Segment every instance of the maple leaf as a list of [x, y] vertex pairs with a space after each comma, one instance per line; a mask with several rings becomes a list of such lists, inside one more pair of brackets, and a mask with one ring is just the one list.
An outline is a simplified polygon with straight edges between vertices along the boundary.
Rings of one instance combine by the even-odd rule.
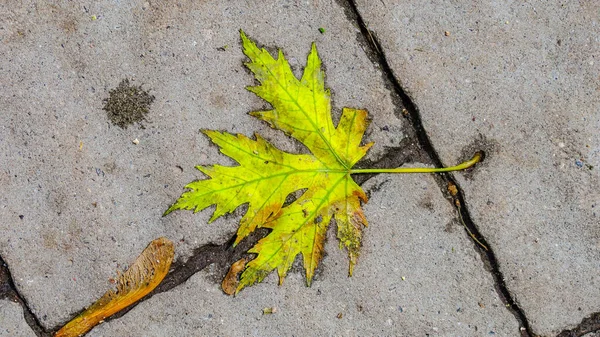
[[[351, 177], [352, 173], [370, 173], [378, 170], [357, 170], [351, 169], [366, 153], [373, 143], [360, 145], [368, 123], [366, 110], [344, 108], [337, 126], [332, 122], [330, 93], [324, 83], [324, 74], [315, 44], [313, 42], [302, 77], [296, 78], [280, 49], [276, 60], [264, 49], [260, 49], [240, 30], [244, 54], [251, 60], [246, 64], [260, 84], [246, 88], [271, 104], [273, 109], [249, 113], [299, 141], [309, 149], [312, 154], [293, 154], [281, 151], [257, 134], [254, 140], [243, 135], [207, 130], [202, 131], [220, 148], [222, 153], [236, 161], [240, 166], [197, 166], [209, 179], [194, 181], [185, 186], [189, 191], [185, 192], [164, 214], [180, 209], [199, 211], [214, 204], [216, 208], [210, 221], [233, 211], [242, 204], [248, 204], [248, 210], [241, 219], [235, 242], [237, 244], [257, 228], [269, 228], [271, 232], [248, 251], [257, 256], [246, 264], [236, 291], [262, 280], [276, 268], [281, 284], [298, 254], [302, 255], [308, 285], [310, 285], [316, 268], [323, 255], [323, 246], [328, 225], [335, 219], [340, 246], [347, 249], [350, 276], [357, 261], [361, 244], [362, 228], [368, 224], [360, 204], [367, 202], [367, 196]], [[288, 195], [303, 190], [302, 195], [284, 207]], [[392, 169], [385, 172], [397, 170], [410, 172], [405, 169]], [[422, 168], [428, 172], [437, 169]]]

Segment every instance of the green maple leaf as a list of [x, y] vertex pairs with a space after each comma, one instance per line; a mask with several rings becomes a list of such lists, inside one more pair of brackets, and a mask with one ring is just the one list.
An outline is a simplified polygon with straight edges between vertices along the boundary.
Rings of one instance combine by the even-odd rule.
[[[247, 265], [241, 276], [237, 291], [262, 280], [276, 268], [281, 284], [298, 254], [302, 255], [308, 286], [323, 255], [323, 246], [328, 225], [335, 219], [340, 246], [346, 249], [350, 260], [349, 275], [358, 259], [363, 227], [368, 224], [360, 204], [368, 202], [365, 193], [352, 179], [351, 174], [386, 172], [435, 172], [455, 170], [465, 167], [434, 169], [425, 168], [407, 169], [351, 169], [366, 153], [373, 144], [360, 145], [368, 123], [366, 110], [344, 108], [338, 125], [334, 126], [331, 116], [330, 92], [324, 85], [324, 74], [315, 44], [313, 43], [302, 78], [296, 78], [281, 51], [276, 60], [264, 49], [260, 49], [241, 31], [244, 53], [251, 61], [245, 64], [254, 74], [260, 85], [246, 88], [271, 104], [271, 110], [250, 113], [299, 141], [309, 149], [312, 154], [293, 154], [281, 151], [257, 134], [254, 140], [245, 136], [209, 130], [202, 131], [220, 148], [222, 153], [236, 161], [240, 166], [196, 166], [211, 179], [194, 181], [185, 186], [188, 190], [164, 214], [180, 209], [199, 211], [214, 204], [216, 208], [210, 221], [234, 210], [242, 204], [248, 204], [248, 210], [241, 219], [235, 243], [237, 244], [257, 228], [267, 228], [272, 231], [248, 251], [257, 255]], [[306, 191], [291, 204], [284, 206], [287, 196], [299, 190]]]

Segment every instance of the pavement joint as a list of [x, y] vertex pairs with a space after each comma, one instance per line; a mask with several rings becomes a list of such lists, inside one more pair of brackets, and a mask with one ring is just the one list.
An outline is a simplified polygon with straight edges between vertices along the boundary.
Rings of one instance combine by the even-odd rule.
[[[173, 263], [170, 271], [160, 284], [150, 293], [137, 302], [108, 318], [104, 321], [109, 321], [117, 319], [124, 316], [131, 310], [141, 303], [160, 293], [167, 292], [181, 284], [186, 282], [190, 277], [212, 264], [216, 264], [222, 270], [221, 274], [225, 275], [228, 267], [234, 262], [245, 256], [249, 255], [247, 251], [269, 232], [265, 230], [258, 230], [246, 237], [238, 246], [232, 247], [236, 237], [235, 233], [227, 242], [220, 245], [214, 244], [207, 244], [195, 249], [192, 255], [184, 260], [181, 259]], [[57, 326], [50, 330], [55, 333], [62, 326]], [[72, 315], [71, 319], [75, 317], [83, 310]]]
[[15, 302], [20, 304], [23, 310], [24, 319], [33, 331], [38, 337], [45, 337], [50, 335], [44, 329], [22, 295], [20, 294], [15, 286], [13, 279], [8, 266], [2, 257], [0, 255], [0, 300], [5, 299]]
[[556, 336], [558, 337], [580, 337], [590, 333], [592, 333], [600, 331], [600, 312], [596, 312], [583, 319], [581, 323], [574, 328], [569, 330], [565, 330]]
[[[219, 274], [224, 276], [232, 263], [244, 257], [251, 256], [246, 252], [268, 233], [267, 229], [259, 229], [247, 237], [238, 246], [232, 247], [236, 237], [235, 233], [227, 242], [220, 244], [207, 244], [195, 249], [192, 255], [185, 260], [181, 259], [173, 263], [170, 271], [157, 288], [137, 302], [110, 317], [106, 321], [114, 320], [124, 316], [139, 304], [160, 293], [167, 292], [185, 282], [195, 274], [212, 264], [216, 264], [220, 270]], [[386, 149], [386, 153], [377, 161], [364, 161], [356, 166], [377, 167], [398, 167], [409, 162], [422, 161], [424, 154], [412, 137], [407, 137], [400, 146]], [[378, 174], [362, 174], [353, 177], [360, 186]], [[42, 329], [39, 323], [34, 328], [43, 332], [37, 336], [48, 336], [49, 332]], [[55, 326], [51, 331], [56, 332], [62, 326]], [[81, 309], [81, 311], [73, 314], [72, 319], [85, 309]], [[368, 193], [376, 191], [372, 188]]]
[[[458, 190], [452, 201], [465, 226], [465, 230], [473, 241], [475, 248], [482, 258], [493, 278], [498, 295], [507, 308], [515, 317], [519, 323], [521, 336], [535, 336], [532, 332], [526, 316], [512, 296], [506, 285], [496, 257], [492, 249], [475, 224], [472, 220], [468, 210], [462, 190], [456, 180], [449, 174], [436, 174], [436, 180], [440, 186], [442, 193], [447, 196], [446, 190], [449, 183], [457, 186]], [[355, 1], [347, 0], [344, 8], [348, 8], [349, 19], [357, 22], [358, 25], [371, 53], [377, 56], [377, 62], [381, 68], [384, 75], [391, 84], [395, 92], [399, 97], [406, 112], [406, 116], [412, 124], [420, 146], [428, 156], [430, 161], [437, 167], [443, 167], [441, 160], [433, 146], [423, 126], [418, 108], [404, 90], [393, 73], [379, 42], [374, 32], [370, 31], [361, 16]], [[489, 248], [483, 250], [481, 244]]]
[[[207, 244], [195, 249], [192, 255], [186, 259], [174, 262], [169, 273], [163, 280], [156, 289], [135, 303], [116, 314], [106, 319], [106, 321], [114, 320], [124, 316], [131, 310], [141, 303], [160, 293], [167, 292], [181, 284], [186, 282], [190, 277], [212, 264], [218, 265], [221, 270], [220, 274], [225, 275], [230, 264], [244, 257], [248, 257], [252, 254], [245, 253], [262, 238], [268, 234], [268, 230], [264, 229], [259, 229], [251, 234], [238, 245], [233, 247], [236, 237], [235, 233], [227, 242], [219, 245], [215, 244]], [[419, 152], [420, 149], [416, 148], [413, 142], [413, 146], [390, 148], [380, 159], [375, 162], [369, 162], [366, 166], [373, 167], [390, 167], [389, 165], [401, 166], [403, 163], [415, 161], [418, 157], [423, 156]], [[35, 325], [30, 325], [39, 336], [49, 336], [51, 333], [43, 329], [33, 314], [31, 314], [34, 319]], [[364, 174], [354, 177], [359, 185], [364, 184], [367, 180], [379, 174]], [[57, 326], [50, 330], [52, 333], [58, 330], [62, 326]], [[82, 311], [73, 314], [72, 318], [76, 317]]]
[[[235, 234], [226, 242], [222, 244], [207, 244], [196, 248], [191, 256], [174, 262], [169, 273], [156, 289], [142, 299], [107, 319], [108, 322], [122, 317], [139, 304], [160, 293], [166, 292], [187, 281], [190, 277], [212, 264], [218, 265], [224, 276], [230, 264], [249, 254], [245, 253], [260, 239], [267, 235], [268, 231], [263, 229], [255, 232], [243, 240], [238, 246], [234, 247]], [[423, 152], [416, 140], [415, 134], [410, 133], [397, 147], [386, 148], [385, 153], [376, 161], [364, 160], [357, 164], [357, 167], [371, 167], [375, 168], [392, 167], [398, 167], [408, 162], [424, 162], [429, 163], [427, 155]], [[0, 293], [0, 299], [5, 298], [15, 301], [21, 304], [27, 323], [37, 336], [44, 337], [50, 336], [60, 329], [62, 325], [81, 313], [85, 308], [72, 314], [69, 319], [56, 326], [49, 329], [45, 329], [18, 291], [13, 282], [7, 265], [0, 259], [1, 264]], [[362, 174], [353, 177], [360, 186], [378, 174]]]
[[[442, 162], [427, 133], [424, 129], [419, 110], [395, 76], [375, 33], [369, 30], [362, 17], [354, 0], [335, 0], [343, 7], [348, 20], [361, 29], [356, 38], [373, 65], [381, 70], [386, 86], [390, 90], [396, 115], [412, 125], [405, 132], [409, 135], [396, 147], [386, 149], [382, 158], [376, 161], [362, 161], [356, 166], [373, 167], [396, 167], [408, 162], [418, 162], [442, 167]], [[434, 175], [442, 194], [454, 205], [458, 215], [456, 217], [463, 224], [484, 264], [484, 268], [491, 274], [498, 297], [503, 302], [519, 323], [521, 336], [535, 336], [524, 313], [507, 287], [496, 256], [472, 219], [465, 200], [464, 192], [451, 174]], [[170, 291], [186, 281], [194, 274], [212, 264], [217, 266], [218, 275], [224, 275], [230, 263], [246, 255], [247, 250], [268, 232], [264, 230], [253, 234], [236, 247], [231, 246], [236, 234], [226, 242], [221, 244], [208, 243], [194, 249], [192, 254], [185, 259], [181, 258], [173, 264], [168, 275], [154, 291], [138, 302], [109, 319], [113, 320], [123, 316], [136, 305], [159, 293]], [[0, 299], [6, 299], [21, 304], [25, 320], [37, 336], [49, 336], [60, 327], [44, 328], [25, 299], [19, 292], [7, 264], [0, 256]], [[563, 330], [557, 337], [580, 336], [600, 330], [600, 312], [595, 312], [583, 319], [575, 328]], [[357, 175], [355, 179], [360, 186], [374, 175]], [[447, 189], [449, 182], [457, 187], [457, 193], [450, 195]], [[375, 193], [385, 181], [368, 189], [367, 194]], [[493, 155], [493, 151], [486, 151], [489, 156]], [[474, 144], [474, 148], [480, 148], [480, 144]]]

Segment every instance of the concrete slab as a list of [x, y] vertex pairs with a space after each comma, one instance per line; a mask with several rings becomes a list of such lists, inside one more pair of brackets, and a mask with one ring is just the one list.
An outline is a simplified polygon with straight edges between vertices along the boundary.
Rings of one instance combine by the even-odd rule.
[[[483, 264], [461, 226], [455, 221], [452, 207], [441, 195], [433, 177], [410, 175], [405, 176], [379, 176], [365, 183], [365, 189], [371, 193], [371, 200], [364, 210], [371, 224], [366, 231], [363, 252], [352, 278], [348, 278], [345, 253], [337, 248], [335, 233], [331, 231], [326, 246], [327, 254], [311, 288], [305, 287], [302, 269], [298, 268], [289, 275], [283, 286], [278, 287], [276, 277], [269, 277], [265, 283], [245, 289], [236, 298], [228, 297], [222, 293], [210, 268], [204, 270], [170, 292], [160, 294], [142, 303], [123, 317], [100, 325], [91, 332], [89, 336], [118, 336], [125, 335], [148, 336], [195, 336], [413, 336], [426, 334], [444, 336], [517, 336], [519, 329], [517, 322], [497, 296], [491, 277], [483, 268]], [[262, 315], [263, 308], [276, 308], [276, 314]]]
[[600, 80], [600, 24], [598, 17], [600, 6], [597, 2], [544, 3], [533, 1], [504, 3], [481, 1], [470, 2], [376, 1], [358, 0], [358, 8], [365, 22], [379, 40], [393, 72], [420, 109], [425, 128], [443, 162], [449, 165], [461, 160], [475, 149], [484, 148], [489, 158], [471, 174], [454, 174], [465, 192], [468, 205], [474, 220], [496, 252], [507, 285], [528, 318], [534, 333], [549, 337], [575, 325], [591, 313], [600, 311], [600, 245], [599, 208], [600, 192]]
[[[301, 3], [291, 1], [242, 4], [236, 1], [188, 2], [169, 3], [142, 1], [118, 2], [105, 0], [86, 3], [73, 2], [45, 3], [34, 1], [4, 1], [0, 6], [0, 253], [11, 269], [17, 287], [45, 329], [55, 327], [92, 302], [106, 291], [118, 268], [126, 268], [152, 239], [164, 235], [176, 242], [178, 257], [189, 255], [192, 249], [210, 242], [225, 242], [235, 230], [237, 219], [221, 219], [207, 226], [210, 211], [195, 215], [190, 212], [178, 212], [165, 218], [160, 215], [182, 193], [184, 184], [201, 177], [193, 168], [196, 164], [227, 163], [198, 131], [201, 127], [251, 134], [257, 131], [287, 148], [297, 150], [301, 148], [246, 114], [266, 105], [243, 88], [253, 83], [252, 76], [242, 67], [243, 57], [239, 44], [238, 29], [243, 28], [250, 37], [269, 47], [282, 46], [295, 70], [301, 70], [312, 41], [317, 41], [327, 72], [327, 85], [333, 88], [334, 105], [365, 108], [373, 112], [374, 121], [367, 136], [379, 145], [369, 156], [374, 160], [384, 153], [384, 146], [396, 146], [404, 137], [404, 122], [396, 117], [389, 91], [383, 85], [380, 71], [373, 66], [355, 39], [358, 28], [346, 20], [341, 7], [331, 1]], [[156, 97], [145, 122], [123, 129], [110, 124], [102, 108], [104, 99], [126, 77]]]
[[5, 300], [0, 300], [0, 336], [7, 337], [35, 337], [35, 334], [27, 324], [23, 316], [23, 312], [21, 306], [17, 303]]

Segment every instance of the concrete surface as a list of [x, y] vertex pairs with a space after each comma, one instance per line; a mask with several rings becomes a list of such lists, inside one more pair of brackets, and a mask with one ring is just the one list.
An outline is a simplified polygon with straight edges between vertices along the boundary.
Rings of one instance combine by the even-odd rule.
[[27, 324], [23, 316], [23, 311], [20, 304], [5, 300], [0, 300], [0, 336], [7, 337], [25, 337], [36, 336], [32, 330]]
[[[417, 336], [426, 334], [444, 336], [510, 336], [519, 330], [517, 323], [498, 298], [489, 274], [483, 271], [481, 260], [459, 224], [453, 221], [453, 208], [442, 196], [432, 177], [409, 175], [389, 177], [382, 176], [369, 180], [364, 187], [373, 196], [364, 209], [370, 221], [361, 256], [352, 278], [347, 277], [347, 263], [344, 252], [338, 249], [334, 231], [329, 231], [327, 255], [323, 261], [321, 269], [311, 288], [306, 288], [303, 273], [299, 270], [288, 277], [282, 286], [278, 288], [276, 275], [272, 275], [266, 283], [246, 289], [233, 299], [224, 297], [209, 270], [197, 274], [186, 283], [173, 291], [161, 294], [141, 304], [121, 319], [105, 323], [93, 331], [90, 336], [320, 336]], [[278, 312], [271, 315], [261, 315], [264, 307], [276, 307]]]
[[532, 1], [502, 3], [496, 2], [457, 3], [453, 2], [385, 1], [358, 1], [361, 14], [368, 26], [380, 40], [395, 75], [421, 110], [423, 123], [438, 153], [446, 164], [454, 163], [473, 149], [482, 147], [488, 151], [486, 162], [471, 175], [455, 174], [466, 194], [467, 201], [475, 222], [496, 251], [508, 287], [524, 310], [535, 333], [549, 336], [580, 322], [583, 317], [600, 310], [600, 214], [598, 210], [600, 199], [600, 4], [594, 1], [551, 3]]
[[[304, 63], [312, 41], [316, 39], [327, 66], [328, 83], [333, 89], [335, 102], [378, 112], [369, 137], [380, 144], [378, 152], [402, 139], [402, 121], [393, 116], [394, 107], [377, 71], [358, 44], [345, 42], [355, 40], [356, 28], [346, 20], [341, 7], [323, 4], [319, 6], [278, 5], [281, 15], [280, 19], [264, 20], [272, 13], [269, 4], [239, 6], [236, 2], [190, 3], [170, 4], [108, 1], [77, 5], [67, 2], [56, 5], [19, 2], [1, 4], [3, 28], [0, 62], [2, 71], [0, 107], [1, 167], [0, 252], [12, 270], [16, 284], [46, 328], [54, 327], [104, 293], [118, 267], [125, 268], [155, 237], [166, 236], [178, 243], [177, 254], [186, 256], [191, 249], [207, 243], [227, 241], [236, 228], [236, 222], [225, 218], [207, 226], [210, 211], [195, 215], [182, 211], [162, 219], [161, 214], [181, 193], [185, 184], [201, 176], [193, 166], [215, 162], [228, 163], [198, 130], [202, 128], [219, 129], [251, 135], [257, 130], [267, 138], [278, 137], [279, 143], [292, 150], [299, 147], [248, 115], [249, 111], [262, 108], [266, 104], [244, 89], [254, 81], [242, 65], [244, 59], [239, 42], [239, 29], [244, 28], [249, 36], [267, 45], [284, 47], [292, 65], [299, 69]], [[110, 125], [102, 108], [109, 91], [125, 77], [133, 78], [156, 97], [144, 129], [134, 126], [124, 130]], [[382, 131], [377, 125], [386, 125], [397, 132]], [[321, 35], [317, 29], [326, 26], [330, 34]], [[131, 143], [137, 137], [139, 145]]]
[[[127, 267], [151, 240], [163, 235], [176, 242], [176, 255], [183, 259], [205, 243], [223, 243], [233, 235], [238, 217], [222, 218], [207, 226], [210, 210], [196, 214], [180, 211], [162, 219], [161, 214], [181, 194], [186, 183], [200, 177], [193, 165], [228, 162], [197, 130], [204, 128], [263, 135], [284, 149], [303, 152], [303, 148], [246, 114], [266, 105], [243, 87], [254, 82], [244, 67], [238, 29], [269, 48], [282, 47], [295, 71], [301, 72], [311, 42], [315, 40], [327, 72], [326, 85], [332, 89], [335, 109], [345, 106], [369, 109], [373, 120], [365, 139], [377, 142], [368, 159], [377, 160], [411, 133], [378, 66], [370, 61], [357, 23], [347, 17], [341, 1], [182, 1], [178, 2], [134, 1], [35, 2], [10, 0], [0, 3], [0, 255], [8, 264], [18, 290], [45, 329], [54, 329], [102, 295], [119, 268]], [[457, 174], [475, 221], [497, 253], [507, 285], [524, 310], [535, 332], [549, 336], [571, 327], [600, 308], [599, 285], [598, 169], [600, 165], [598, 62], [598, 9], [594, 3], [555, 5], [435, 5], [416, 2], [359, 1], [359, 12], [380, 40], [395, 75], [420, 107], [425, 127], [444, 163], [452, 165], [480, 146], [490, 154], [485, 163], [470, 175]], [[301, 335], [306, 321], [318, 335], [361, 335], [520, 336], [519, 324], [497, 296], [493, 281], [434, 180], [430, 176], [376, 177], [364, 184], [372, 193], [365, 212], [372, 226], [366, 229], [363, 252], [353, 278], [346, 278], [347, 260], [330, 237], [322, 267], [311, 288], [304, 287], [302, 270], [292, 271], [281, 288], [273, 278], [230, 299], [219, 291], [217, 270], [208, 268], [173, 290], [151, 298], [121, 318], [98, 326], [90, 336], [170, 335]], [[134, 125], [125, 130], [110, 125], [102, 106], [109, 92], [127, 77], [156, 97], [144, 126]], [[23, 325], [17, 306], [3, 301], [0, 309], [8, 327]], [[263, 307], [277, 306], [275, 315], [262, 316]]]

